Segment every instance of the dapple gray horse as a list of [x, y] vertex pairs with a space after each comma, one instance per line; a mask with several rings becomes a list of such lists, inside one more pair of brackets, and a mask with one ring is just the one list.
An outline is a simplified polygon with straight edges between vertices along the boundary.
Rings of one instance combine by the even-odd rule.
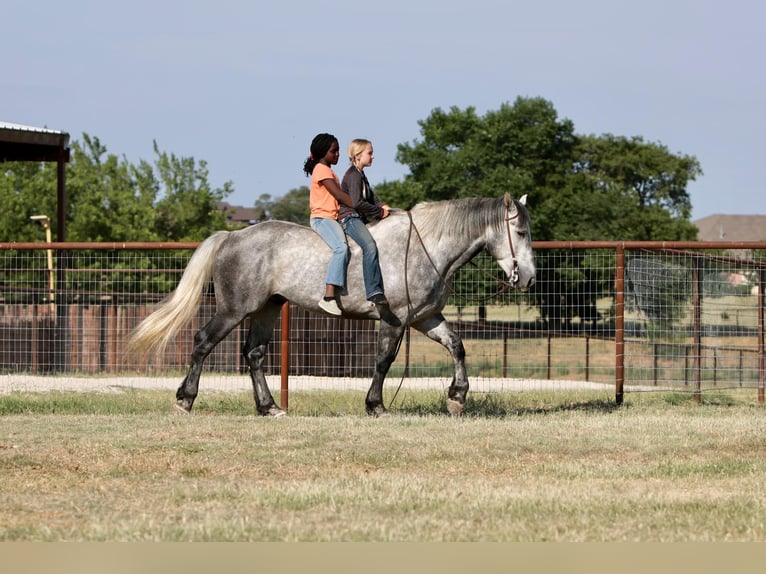
[[[485, 248], [508, 276], [511, 287], [526, 290], [535, 283], [536, 268], [531, 242], [529, 215], [525, 207], [526, 195], [517, 201], [506, 194], [501, 198], [470, 198], [418, 204], [409, 211], [395, 210], [385, 219], [369, 227], [379, 249], [379, 259], [389, 306], [377, 308], [366, 300], [361, 267], [361, 250], [352, 240], [346, 287], [338, 300], [344, 317], [354, 319], [380, 319], [378, 348], [372, 382], [365, 399], [367, 414], [377, 417], [385, 412], [382, 394], [384, 380], [398, 350], [407, 324], [443, 345], [451, 353], [455, 372], [448, 391], [447, 408], [452, 416], [462, 413], [469, 385], [465, 365], [465, 351], [461, 338], [452, 330], [442, 314], [455, 272]], [[129, 352], [162, 354], [175, 333], [195, 315], [203, 289], [212, 275], [216, 302], [216, 315], [195, 335], [189, 371], [176, 393], [176, 407], [189, 413], [195, 401], [203, 362], [211, 350], [246, 317], [250, 318], [249, 332], [242, 351], [250, 370], [257, 412], [268, 417], [286, 414], [275, 403], [261, 368], [281, 305], [287, 300], [312, 312], [323, 313], [317, 305], [324, 292], [325, 278], [331, 250], [311, 228], [287, 222], [268, 221], [237, 231], [220, 231], [207, 238], [196, 250], [174, 292], [136, 328], [129, 341]]]

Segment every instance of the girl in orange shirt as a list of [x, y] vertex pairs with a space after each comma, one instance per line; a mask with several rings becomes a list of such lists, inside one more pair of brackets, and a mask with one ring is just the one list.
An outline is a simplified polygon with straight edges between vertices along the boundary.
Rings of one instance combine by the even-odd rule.
[[330, 166], [338, 164], [340, 150], [337, 138], [331, 134], [321, 133], [312, 140], [309, 157], [305, 161], [303, 169], [307, 177], [311, 175], [310, 198], [310, 225], [333, 250], [326, 277], [325, 295], [318, 303], [320, 308], [330, 314], [340, 316], [342, 312], [337, 303], [338, 290], [345, 286], [346, 270], [349, 253], [345, 232], [338, 221], [339, 203], [353, 207], [353, 203], [349, 195], [341, 189], [341, 182]]

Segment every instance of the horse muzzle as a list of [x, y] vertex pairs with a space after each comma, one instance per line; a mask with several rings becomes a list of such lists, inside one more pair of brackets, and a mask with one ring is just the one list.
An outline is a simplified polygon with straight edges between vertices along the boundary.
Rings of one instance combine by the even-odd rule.
[[532, 288], [536, 282], [535, 276], [531, 276], [527, 281], [525, 285], [522, 285], [518, 287], [520, 291], [525, 292]]
[[534, 285], [536, 281], [534, 272], [523, 282], [520, 275], [518, 262], [514, 258], [512, 268], [509, 274], [509, 283], [512, 288], [525, 292], [529, 290]]

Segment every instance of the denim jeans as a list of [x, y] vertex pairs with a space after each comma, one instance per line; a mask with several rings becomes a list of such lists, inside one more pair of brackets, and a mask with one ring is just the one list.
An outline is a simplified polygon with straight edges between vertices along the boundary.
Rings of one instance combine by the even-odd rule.
[[326, 284], [331, 284], [343, 288], [345, 284], [346, 268], [348, 260], [349, 252], [345, 234], [343, 229], [339, 223], [334, 219], [322, 218], [310, 218], [310, 225], [330, 247], [332, 249], [332, 253], [326, 277]]
[[380, 294], [384, 293], [381, 272], [380, 270], [377, 246], [374, 240], [366, 226], [359, 216], [351, 215], [342, 219], [340, 222], [345, 232], [362, 248], [362, 264], [366, 295], [367, 299], [376, 294]]

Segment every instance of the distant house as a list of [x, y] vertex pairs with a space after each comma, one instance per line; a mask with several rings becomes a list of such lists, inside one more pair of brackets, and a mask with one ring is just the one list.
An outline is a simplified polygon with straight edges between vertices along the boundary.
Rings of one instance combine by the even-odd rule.
[[233, 206], [226, 202], [220, 202], [216, 205], [218, 209], [226, 214], [227, 223], [228, 227], [237, 228], [245, 227], [257, 223], [256, 214], [256, 210], [253, 208], [247, 208], [240, 206]]
[[[694, 222], [698, 229], [698, 241], [751, 241], [762, 242], [766, 241], [766, 215], [726, 215], [716, 214], [701, 219]], [[727, 279], [733, 287], [752, 284], [751, 294], [758, 295], [757, 279], [744, 272], [737, 272], [729, 275]], [[733, 255], [747, 259], [753, 259], [753, 254], [747, 250], [731, 250]]]
[[766, 215], [727, 215], [715, 214], [692, 222], [698, 229], [698, 240], [703, 241], [766, 241]]

